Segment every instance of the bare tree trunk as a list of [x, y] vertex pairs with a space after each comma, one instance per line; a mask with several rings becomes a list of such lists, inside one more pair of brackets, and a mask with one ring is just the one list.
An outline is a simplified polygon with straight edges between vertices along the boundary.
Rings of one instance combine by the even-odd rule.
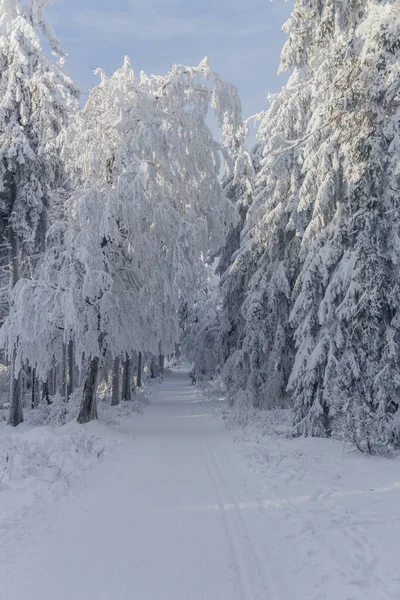
[[31, 408], [33, 409], [37, 408], [37, 407], [39, 403], [39, 384], [38, 380], [36, 376], [36, 370], [32, 368], [31, 373], [32, 378], [31, 383]]
[[48, 392], [50, 396], [51, 397], [55, 395], [56, 391], [56, 368], [52, 367], [49, 372], [47, 381], [48, 385]]
[[70, 340], [68, 344], [68, 349], [67, 372], [67, 401], [68, 401], [74, 390], [74, 351], [74, 345], [73, 340]]
[[120, 360], [119, 356], [114, 358], [112, 376], [112, 399], [111, 403], [113, 407], [119, 405], [120, 397]]
[[[8, 228], [9, 266], [10, 280], [9, 282], [10, 294], [19, 279], [19, 248], [18, 239], [11, 221], [13, 210], [16, 202], [17, 190], [14, 176], [11, 176], [10, 185], [10, 206]], [[10, 383], [9, 414], [8, 423], [13, 426], [18, 426], [23, 420], [22, 393], [22, 375], [20, 371], [15, 378], [15, 370], [16, 348], [12, 354], [10, 374]]]
[[140, 352], [138, 353], [137, 372], [137, 387], [141, 387], [142, 385], [142, 353]]
[[131, 401], [131, 363], [130, 356], [126, 355], [123, 365], [123, 380], [122, 401]]
[[96, 386], [99, 367], [99, 357], [95, 357], [91, 359], [84, 385], [84, 390], [79, 414], [77, 419], [78, 423], [83, 424], [93, 420], [98, 419], [96, 397]]
[[159, 356], [159, 362], [158, 369], [159, 367], [159, 372], [162, 376], [164, 373], [164, 365], [165, 361], [164, 356], [165, 355], [161, 354]]
[[15, 360], [16, 350], [14, 353], [11, 363], [10, 395], [10, 407], [8, 420], [8, 424], [15, 427], [16, 426], [23, 422], [22, 392], [22, 372], [20, 371], [16, 378], [14, 377], [15, 369]]
[[9, 224], [8, 231], [9, 257], [9, 263], [10, 285], [10, 293], [16, 284], [19, 280], [19, 246], [17, 236], [15, 232], [12, 224]]
[[62, 349], [62, 359], [60, 367], [60, 382], [59, 393], [66, 403], [67, 401], [67, 345], [63, 342]]
[[50, 374], [49, 372], [48, 378], [44, 383], [43, 381], [42, 392], [42, 399], [45, 399], [48, 406], [49, 405], [51, 404], [50, 396], [49, 383], [49, 378]]
[[158, 377], [158, 366], [157, 359], [154, 355], [151, 360], [150, 369], [151, 378], [155, 379], [154, 378]]

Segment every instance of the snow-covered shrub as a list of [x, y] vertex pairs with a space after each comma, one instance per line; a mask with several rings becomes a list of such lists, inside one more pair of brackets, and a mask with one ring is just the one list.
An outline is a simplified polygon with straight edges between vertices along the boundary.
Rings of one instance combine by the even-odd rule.
[[3, 428], [0, 437], [0, 498], [3, 491], [13, 488], [20, 491], [34, 486], [38, 492], [48, 490], [50, 485], [62, 489], [70, 485], [73, 479], [83, 471], [88, 469], [102, 458], [106, 447], [104, 440], [89, 432], [83, 431], [76, 431], [72, 433], [66, 433], [59, 429], [54, 429], [50, 427], [38, 427], [33, 430], [11, 435], [6, 433]]
[[82, 395], [82, 387], [75, 390], [71, 395], [67, 403], [60, 394], [57, 394], [51, 398], [51, 404], [47, 404], [44, 400], [34, 409], [26, 410], [25, 420], [29, 425], [36, 426], [41, 426], [45, 425], [54, 426], [62, 425], [76, 418], [78, 414]]

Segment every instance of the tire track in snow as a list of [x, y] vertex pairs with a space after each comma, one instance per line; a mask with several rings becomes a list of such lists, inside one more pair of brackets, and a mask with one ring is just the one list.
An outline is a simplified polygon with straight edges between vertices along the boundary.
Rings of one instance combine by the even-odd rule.
[[208, 440], [200, 441], [205, 458], [207, 469], [209, 473], [217, 495], [222, 519], [226, 528], [228, 540], [235, 559], [236, 570], [240, 580], [243, 600], [291, 600], [282, 594], [282, 590], [278, 590], [272, 575], [268, 572], [269, 579], [266, 578], [268, 557], [261, 557], [259, 552], [256, 548], [232, 488], [224, 474], [215, 451]]
[[243, 600], [250, 600], [250, 596], [248, 596], [249, 589], [249, 585], [246, 572], [243, 568], [243, 562], [240, 558], [240, 550], [230, 525], [224, 506], [225, 504], [221, 492], [211, 468], [210, 459], [203, 441], [201, 437], [199, 437], [200, 446], [204, 457], [206, 469], [207, 471], [216, 494], [219, 510], [229, 546], [231, 563], [238, 592], [238, 599]]

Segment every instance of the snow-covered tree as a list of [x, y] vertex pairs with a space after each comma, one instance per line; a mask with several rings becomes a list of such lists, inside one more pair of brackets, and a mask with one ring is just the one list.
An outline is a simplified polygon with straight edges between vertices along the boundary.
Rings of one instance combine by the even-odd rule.
[[220, 353], [220, 307], [219, 278], [215, 273], [214, 264], [207, 267], [208, 277], [201, 287], [190, 299], [183, 302], [180, 311], [182, 333], [181, 338], [181, 349], [185, 359], [193, 364], [191, 375], [193, 382], [209, 379], [215, 375], [221, 360]]
[[[397, 2], [370, 1], [332, 6], [328, 3], [321, 15], [321, 27], [330, 34], [320, 35], [327, 50], [320, 59], [316, 50], [309, 62], [314, 72], [315, 106], [304, 151], [304, 170], [306, 177], [300, 192], [299, 210], [312, 210], [302, 244], [304, 261], [297, 285], [298, 292], [292, 315], [298, 349], [290, 384], [296, 403], [296, 424], [299, 431], [328, 435], [334, 430], [345, 428], [360, 448], [371, 451], [376, 444], [399, 443], [398, 425], [392, 414], [397, 413], [399, 395], [398, 326], [398, 253], [399, 153], [399, 59], [400, 10]], [[320, 88], [325, 89], [324, 99], [317, 96]]]
[[[269, 408], [283, 403], [294, 350], [290, 334], [289, 320], [291, 288], [298, 264], [299, 237], [295, 234], [301, 229], [302, 224], [296, 213], [296, 197], [301, 181], [301, 167], [299, 163], [299, 149], [291, 141], [303, 135], [306, 122], [305, 112], [309, 98], [305, 79], [300, 75], [294, 75], [280, 94], [273, 98], [270, 110], [262, 115], [258, 135], [258, 141], [253, 159], [257, 172], [254, 187], [252, 203], [248, 211], [240, 236], [240, 249], [232, 256], [232, 264], [224, 275], [222, 289], [225, 307], [221, 320], [227, 323], [222, 332], [227, 344], [226, 361], [223, 372], [233, 403], [236, 395], [259, 407]], [[237, 323], [233, 329], [231, 323]]]
[[[17, 369], [27, 359], [43, 374], [60, 356], [60, 346], [73, 338], [78, 366], [88, 369], [79, 421], [84, 422], [96, 416], [94, 391], [99, 364], [106, 354], [113, 358], [130, 356], [136, 351], [156, 356], [173, 352], [179, 337], [178, 306], [181, 298], [192, 294], [204, 276], [204, 260], [209, 252], [215, 252], [223, 241], [226, 231], [236, 220], [235, 209], [227, 198], [220, 182], [221, 159], [224, 149], [238, 144], [243, 135], [239, 101], [235, 89], [221, 80], [210, 68], [207, 59], [195, 68], [176, 66], [166, 76], [136, 77], [127, 58], [122, 68], [109, 78], [102, 74], [102, 81], [91, 93], [84, 109], [74, 120], [64, 139], [63, 156], [75, 191], [67, 203], [63, 219], [49, 230], [49, 249], [43, 262], [43, 268], [34, 281], [22, 280], [13, 293], [13, 310], [3, 329], [3, 337], [17, 354]], [[210, 105], [217, 111], [223, 130], [223, 146], [215, 141], [205, 121]], [[49, 319], [45, 324], [39, 309], [46, 288]], [[34, 306], [30, 329], [25, 327], [28, 306], [33, 300]], [[37, 340], [41, 335], [40, 352], [35, 354], [29, 336]]]
[[[43, 251], [47, 225], [47, 213], [52, 192], [60, 183], [61, 169], [57, 144], [58, 135], [76, 101], [76, 91], [71, 81], [64, 73], [61, 65], [47, 56], [42, 48], [41, 39], [45, 36], [53, 52], [62, 62], [64, 56], [51, 27], [44, 17], [45, 0], [31, 0], [26, 3], [16, 0], [1, 0], [0, 5], [0, 189], [2, 204], [2, 242], [7, 238], [9, 250], [8, 272], [10, 290], [18, 283], [21, 272], [21, 257], [31, 257], [24, 270], [29, 272], [37, 253]], [[16, 426], [22, 419], [20, 380], [16, 374], [11, 376], [10, 423]]]
[[399, 141], [399, 7], [396, 1], [297, 0], [285, 29], [289, 37], [282, 54], [281, 70], [294, 69], [284, 90], [273, 98], [270, 110], [262, 117], [254, 161], [257, 172], [254, 198], [241, 234], [240, 247], [227, 274], [227, 285], [237, 293], [236, 307], [241, 309], [240, 332], [223, 370], [233, 399], [238, 394], [263, 407], [294, 402], [297, 432], [315, 435], [330, 435], [332, 431], [349, 433], [361, 449], [371, 450], [374, 443], [399, 443], [397, 419], [399, 370], [398, 357], [398, 261]]

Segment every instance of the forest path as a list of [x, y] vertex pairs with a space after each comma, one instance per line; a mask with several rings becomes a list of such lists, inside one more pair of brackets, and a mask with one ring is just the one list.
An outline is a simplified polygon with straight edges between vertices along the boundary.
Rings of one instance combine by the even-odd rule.
[[44, 502], [39, 511], [28, 510], [16, 524], [9, 524], [10, 542], [0, 533], [0, 600], [399, 600], [400, 584], [397, 562], [398, 540], [400, 536], [398, 462], [344, 454], [339, 443], [333, 441], [264, 436], [246, 438], [235, 445], [220, 419], [213, 419], [213, 404], [192, 384], [186, 371], [167, 370], [163, 382], [154, 384], [144, 416], [125, 417], [119, 428], [90, 423], [86, 433], [111, 438], [112, 451], [107, 453], [102, 463], [71, 487], [68, 494], [54, 502]]
[[212, 418], [212, 411], [190, 382], [187, 371], [166, 371], [164, 380], [153, 387], [149, 405], [142, 418], [128, 419], [119, 435], [123, 441], [109, 459], [88, 475], [84, 484], [50, 508], [41, 522], [33, 525], [31, 534], [10, 558], [0, 588], [0, 598], [10, 600], [196, 600], [285, 600], [286, 596], [274, 588], [266, 556], [258, 546], [240, 507], [248, 499], [234, 487], [229, 465], [225, 463], [224, 454], [233, 444], [220, 421]]

